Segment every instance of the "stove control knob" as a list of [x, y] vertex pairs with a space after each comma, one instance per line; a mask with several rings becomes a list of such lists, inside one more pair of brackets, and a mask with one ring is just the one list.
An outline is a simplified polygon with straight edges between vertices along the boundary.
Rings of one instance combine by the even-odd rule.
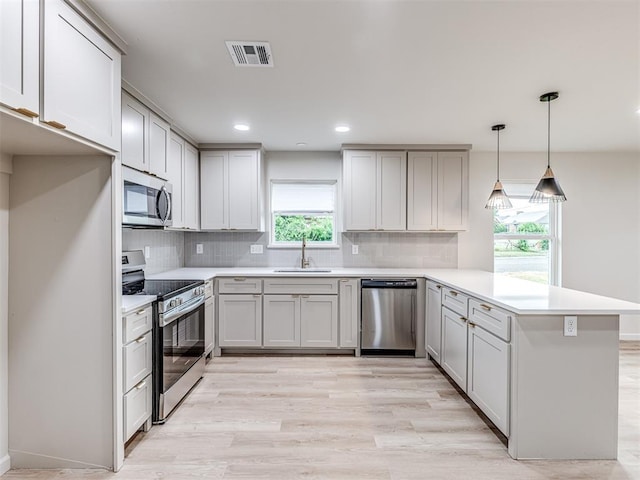
[[176, 299], [174, 299], [169, 302], [169, 308], [174, 308], [179, 305]]

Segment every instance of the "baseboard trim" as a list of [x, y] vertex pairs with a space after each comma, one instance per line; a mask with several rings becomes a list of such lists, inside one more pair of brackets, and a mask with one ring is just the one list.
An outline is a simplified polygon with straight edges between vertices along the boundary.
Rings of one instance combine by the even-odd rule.
[[619, 337], [621, 341], [640, 341], [640, 333], [622, 334], [621, 332], [620, 337]]
[[0, 459], [0, 476], [10, 470], [11, 466], [11, 461], [10, 457], [7, 453], [5, 456]]
[[113, 470], [106, 466], [74, 460], [45, 455], [17, 450], [10, 450], [9, 453], [11, 457], [11, 467], [15, 469], [96, 469]]

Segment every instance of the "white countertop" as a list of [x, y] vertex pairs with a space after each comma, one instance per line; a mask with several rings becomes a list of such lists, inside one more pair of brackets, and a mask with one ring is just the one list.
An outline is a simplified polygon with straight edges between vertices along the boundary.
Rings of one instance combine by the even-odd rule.
[[122, 295], [122, 313], [125, 314], [145, 306], [155, 301], [157, 297], [154, 295]]
[[296, 276], [320, 277], [393, 278], [416, 278], [423, 277], [443, 283], [484, 301], [489, 302], [517, 314], [526, 315], [583, 314], [631, 314], [640, 315], [640, 304], [569, 289], [539, 284], [479, 270], [437, 269], [427, 269], [353, 268], [328, 268], [331, 272], [275, 272], [278, 268], [272, 267], [256, 268], [182, 268], [148, 276], [149, 279], [183, 279], [206, 280], [217, 277], [234, 276], [287, 277]]

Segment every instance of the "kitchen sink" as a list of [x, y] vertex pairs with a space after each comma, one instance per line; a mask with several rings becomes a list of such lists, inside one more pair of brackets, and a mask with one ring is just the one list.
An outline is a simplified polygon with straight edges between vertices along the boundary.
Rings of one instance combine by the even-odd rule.
[[304, 268], [297, 267], [299, 268], [289, 268], [275, 269], [274, 272], [277, 273], [330, 273], [331, 271], [330, 269], [314, 268]]

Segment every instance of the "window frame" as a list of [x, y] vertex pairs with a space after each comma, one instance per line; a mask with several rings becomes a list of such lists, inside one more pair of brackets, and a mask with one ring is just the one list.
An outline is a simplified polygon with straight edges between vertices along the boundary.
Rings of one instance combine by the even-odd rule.
[[[269, 242], [266, 248], [281, 249], [297, 249], [301, 248], [301, 242], [277, 242], [275, 239], [275, 222], [277, 214], [286, 215], [323, 216], [330, 214], [332, 219], [333, 242], [328, 242], [306, 241], [307, 248], [320, 249], [335, 249], [340, 248], [339, 240], [338, 221], [338, 183], [336, 179], [315, 180], [271, 179], [269, 191]], [[333, 190], [333, 200], [334, 208], [332, 211], [322, 210], [282, 210], [275, 211], [272, 206], [273, 192], [274, 186], [279, 184], [308, 185], [324, 185], [331, 186]]]
[[[549, 230], [548, 234], [515, 234], [493, 233], [493, 262], [495, 271], [495, 240], [549, 240], [549, 285], [556, 286], [562, 286], [561, 275], [561, 203], [549, 202]], [[509, 192], [508, 185], [524, 185], [531, 186], [531, 190], [535, 189], [537, 182], [533, 181], [513, 180], [506, 180], [502, 182], [507, 193]], [[509, 194], [509, 199], [529, 199], [529, 196], [521, 195], [513, 195]], [[495, 220], [495, 211], [493, 211], [493, 217]]]

